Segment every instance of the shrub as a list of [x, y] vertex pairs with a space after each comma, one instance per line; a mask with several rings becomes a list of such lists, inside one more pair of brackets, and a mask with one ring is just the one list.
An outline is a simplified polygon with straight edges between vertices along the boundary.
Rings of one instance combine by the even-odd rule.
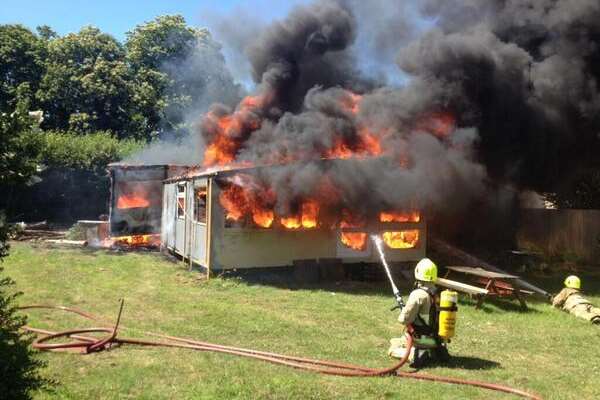
[[[15, 300], [21, 293], [13, 290], [14, 281], [8, 277], [2, 276], [3, 268], [0, 268], [0, 397], [13, 400], [29, 399], [31, 394], [35, 390], [48, 387], [50, 382], [39, 375], [39, 369], [45, 365], [37, 356], [30, 346], [33, 339], [30, 334], [25, 334], [21, 329], [26, 323], [26, 318], [18, 314], [15, 304]], [[1, 215], [0, 218], [0, 258], [7, 255], [8, 247], [7, 243], [9, 228]]]

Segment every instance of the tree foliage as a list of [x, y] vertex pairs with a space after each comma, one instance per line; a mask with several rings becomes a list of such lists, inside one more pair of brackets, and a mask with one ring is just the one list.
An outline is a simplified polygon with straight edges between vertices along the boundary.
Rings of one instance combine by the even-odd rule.
[[44, 133], [41, 145], [40, 161], [45, 168], [65, 167], [74, 169], [91, 170], [105, 168], [108, 163], [120, 160], [139, 150], [144, 146], [144, 142], [131, 139], [119, 140], [109, 131], [100, 131], [85, 135], [80, 135], [76, 132], [51, 131]]
[[[0, 114], [0, 188], [7, 188], [16, 186], [26, 182], [37, 172], [41, 133], [34, 126], [34, 120], [28, 115], [29, 103], [26, 95], [18, 94], [17, 109], [10, 113], [5, 112]], [[26, 83], [20, 84], [20, 92], [27, 88]]]
[[[45, 364], [37, 356], [30, 346], [33, 340], [31, 335], [23, 333], [21, 329], [26, 323], [26, 318], [17, 312], [15, 300], [21, 294], [13, 290], [14, 281], [2, 275], [3, 270], [0, 266], [0, 391], [2, 398], [19, 400], [20, 399], [30, 399], [33, 391], [47, 387], [49, 382], [40, 375], [39, 371]], [[2, 231], [2, 222], [0, 222], [0, 234]], [[1, 242], [7, 238], [0, 238]]]
[[107, 131], [82, 135], [77, 132], [69, 132], [51, 131], [42, 135], [39, 156], [39, 170], [36, 182], [21, 189], [19, 193], [19, 201], [12, 204], [11, 215], [25, 215], [32, 220], [50, 219], [65, 222], [83, 218], [92, 219], [106, 212], [109, 198], [109, 179], [105, 167], [111, 162], [118, 161], [141, 149], [145, 142], [131, 139], [119, 139]]
[[207, 30], [190, 27], [182, 16], [159, 16], [155, 20], [139, 25], [127, 34], [127, 41], [122, 44], [109, 35], [92, 26], [83, 27], [79, 32], [60, 37], [48, 26], [37, 27], [37, 35], [21, 25], [0, 25], [0, 110], [13, 109], [18, 86], [27, 83], [31, 94], [31, 107], [42, 109], [45, 117], [43, 128], [50, 130], [67, 130], [82, 133], [110, 130], [119, 138], [131, 137], [150, 140], [158, 136], [185, 130], [188, 117], [193, 111], [205, 108], [210, 101], [234, 103], [239, 99], [240, 89], [228, 72], [219, 46]]
[[33, 93], [38, 89], [38, 85], [45, 70], [45, 47], [44, 42], [29, 30], [21, 25], [0, 25], [0, 113], [6, 113], [10, 108], [14, 108], [17, 97], [17, 92], [20, 85], [26, 84]]
[[100, 130], [111, 130], [121, 137], [133, 134], [136, 127], [132, 125], [129, 115], [131, 99], [131, 81], [128, 67], [124, 60], [125, 55], [123, 46], [112, 37], [93, 27], [85, 27], [78, 33], [69, 34], [63, 37], [50, 40], [48, 44], [48, 55], [46, 72], [40, 84], [37, 97], [48, 116], [44, 126], [56, 129], [69, 129], [85, 132]]
[[213, 40], [207, 29], [197, 29], [187, 26], [183, 17], [177, 15], [159, 17], [152, 21], [138, 26], [127, 34], [126, 48], [128, 62], [134, 72], [135, 81], [134, 92], [139, 115], [144, 115], [146, 119], [144, 122], [147, 129], [158, 132], [168, 131], [177, 132], [185, 122], [187, 114], [193, 110], [203, 108], [202, 99], [210, 95], [211, 85], [218, 86], [220, 91], [218, 100], [222, 102], [234, 102], [238, 100], [240, 88], [235, 85], [225, 66], [225, 61], [220, 52], [220, 46]]
[[[31, 398], [31, 393], [35, 390], [48, 387], [51, 382], [40, 375], [39, 370], [46, 364], [39, 359], [30, 346], [33, 340], [32, 336], [24, 333], [21, 329], [26, 323], [26, 318], [18, 314], [15, 301], [20, 296], [19, 292], [14, 291], [14, 280], [2, 275], [4, 269], [0, 266], [0, 397], [15, 400]], [[8, 255], [8, 242], [9, 228], [2, 213], [0, 213], [0, 263], [2, 258]]]
[[[219, 46], [206, 30], [189, 27], [182, 16], [162, 16], [134, 28], [123, 43], [94, 27], [88, 26], [75, 33], [59, 36], [48, 26], [39, 26], [36, 33], [20, 25], [0, 25], [0, 191], [0, 209], [7, 209], [12, 219], [52, 218], [53, 209], [71, 208], [72, 214], [67, 218], [90, 217], [99, 210], [106, 212], [107, 181], [105, 168], [107, 163], [119, 160], [145, 142], [150, 142], [156, 138], [182, 135], [189, 132], [190, 122], [213, 101], [236, 103], [241, 92], [228, 72]], [[38, 110], [43, 114], [43, 121], [39, 127], [29, 117], [30, 112]], [[94, 201], [84, 201], [93, 190], [102, 191], [102, 196], [93, 196]]]

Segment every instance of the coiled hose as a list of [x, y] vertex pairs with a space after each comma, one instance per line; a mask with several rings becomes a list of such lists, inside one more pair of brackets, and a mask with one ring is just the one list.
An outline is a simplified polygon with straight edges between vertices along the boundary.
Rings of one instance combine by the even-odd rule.
[[[37, 334], [38, 338], [31, 344], [35, 349], [46, 351], [77, 351], [83, 353], [90, 353], [109, 349], [115, 346], [126, 344], [146, 346], [178, 348], [222, 353], [261, 360], [271, 363], [324, 374], [348, 377], [360, 377], [393, 376], [444, 383], [472, 386], [516, 395], [527, 399], [542, 400], [539, 396], [517, 389], [506, 386], [477, 381], [415, 373], [403, 372], [398, 370], [407, 362], [413, 343], [412, 335], [407, 334], [407, 349], [402, 359], [396, 364], [388, 368], [376, 369], [344, 363], [290, 356], [275, 353], [222, 345], [155, 333], [151, 332], [142, 332], [146, 335], [159, 338], [162, 340], [146, 340], [121, 337], [117, 335], [119, 329], [130, 329], [119, 325], [123, 306], [122, 300], [116, 322], [112, 328], [100, 327], [68, 330], [56, 332], [27, 326], [22, 327], [25, 331]], [[75, 308], [49, 305], [30, 305], [19, 308], [23, 310], [34, 309], [59, 310], [76, 314], [86, 319], [99, 323], [105, 324], [106, 322], [94, 315]], [[105, 333], [106, 337], [98, 338], [83, 335], [92, 333]], [[60, 343], [47, 343], [60, 338], [68, 338], [72, 341]]]

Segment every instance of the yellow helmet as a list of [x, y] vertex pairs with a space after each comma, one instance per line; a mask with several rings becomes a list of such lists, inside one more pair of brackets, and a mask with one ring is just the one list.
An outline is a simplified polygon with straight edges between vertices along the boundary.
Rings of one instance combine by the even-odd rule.
[[566, 278], [564, 282], [565, 286], [568, 288], [576, 289], [580, 289], [581, 287], [581, 282], [580, 278], [574, 275], [571, 275]]
[[435, 282], [437, 279], [437, 267], [435, 263], [431, 260], [427, 258], [423, 258], [423, 259], [419, 261], [415, 268], [414, 275], [415, 273], [415, 279], [420, 281], [431, 282]]

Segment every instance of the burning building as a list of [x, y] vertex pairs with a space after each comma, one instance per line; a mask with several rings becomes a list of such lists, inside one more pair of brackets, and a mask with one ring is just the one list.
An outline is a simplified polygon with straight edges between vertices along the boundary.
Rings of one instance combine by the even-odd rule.
[[[163, 174], [164, 189], [154, 177], [142, 202], [136, 197], [138, 177], [121, 188], [119, 178], [113, 178], [112, 235], [139, 235], [161, 232], [164, 246], [204, 266], [215, 269], [287, 265], [293, 260], [330, 257], [367, 262], [372, 256], [368, 234], [381, 233], [393, 260], [413, 260], [424, 255], [426, 241], [425, 214], [432, 228], [435, 216], [448, 216], [446, 226], [472, 225], [473, 208], [494, 197], [498, 184], [547, 192], [572, 172], [565, 160], [575, 165], [597, 164], [600, 92], [597, 88], [599, 75], [597, 2], [585, 1], [580, 8], [566, 7], [562, 1], [549, 2], [548, 7], [532, 7], [533, 1], [514, 2], [427, 1], [420, 13], [436, 23], [430, 30], [426, 25], [411, 28], [412, 13], [390, 1], [319, 0], [296, 7], [287, 17], [263, 27], [254, 35], [231, 35], [248, 40], [242, 47], [256, 87], [236, 105], [215, 103], [199, 115], [196, 132], [203, 160], [197, 168], [179, 176]], [[366, 72], [359, 58], [364, 54], [362, 33], [378, 41], [378, 54], [393, 54], [404, 79], [395, 85]], [[403, 38], [399, 29], [399, 21], [408, 18]], [[238, 30], [246, 23], [223, 24]], [[116, 174], [123, 177], [136, 176], [125, 170]], [[164, 206], [159, 217], [160, 189]], [[372, 18], [375, 11], [390, 18]], [[119, 209], [121, 193], [127, 197]]]
[[368, 262], [374, 259], [369, 234], [381, 234], [393, 261], [412, 261], [425, 255], [426, 227], [424, 213], [431, 209], [463, 207], [462, 201], [447, 202], [454, 195], [466, 199], [481, 188], [486, 172], [472, 157], [475, 133], [459, 127], [455, 115], [440, 91], [417, 89], [410, 91], [380, 87], [357, 71], [347, 50], [355, 39], [355, 18], [342, 2], [326, 1], [299, 8], [281, 23], [265, 30], [247, 50], [257, 87], [253, 93], [245, 97], [234, 107], [215, 103], [201, 117], [196, 126], [203, 145], [203, 160], [196, 170], [165, 180], [162, 219], [162, 243], [164, 247], [210, 269], [287, 266], [295, 260], [322, 258], [338, 258], [345, 262]]
[[114, 163], [108, 166], [111, 183], [111, 193], [109, 213], [109, 225], [110, 243], [131, 246], [158, 246], [160, 241], [163, 192], [163, 181], [169, 177], [183, 173], [187, 168], [182, 166], [164, 165], [133, 165]]
[[[203, 169], [165, 180], [162, 222], [162, 241], [164, 247], [210, 270], [217, 270], [290, 266], [297, 260], [335, 258], [344, 263], [375, 262], [376, 256], [369, 235], [376, 234], [381, 235], [387, 248], [390, 261], [397, 262], [417, 260], [424, 256], [426, 245], [426, 226], [424, 218], [418, 210], [390, 210], [363, 214], [354, 210], [341, 208], [317, 195], [296, 200], [290, 210], [277, 210], [273, 191], [261, 187], [260, 176], [265, 173], [277, 173], [277, 169], [288, 166], [270, 166], [215, 169]], [[344, 162], [343, 160], [321, 161], [327, 169]]]

